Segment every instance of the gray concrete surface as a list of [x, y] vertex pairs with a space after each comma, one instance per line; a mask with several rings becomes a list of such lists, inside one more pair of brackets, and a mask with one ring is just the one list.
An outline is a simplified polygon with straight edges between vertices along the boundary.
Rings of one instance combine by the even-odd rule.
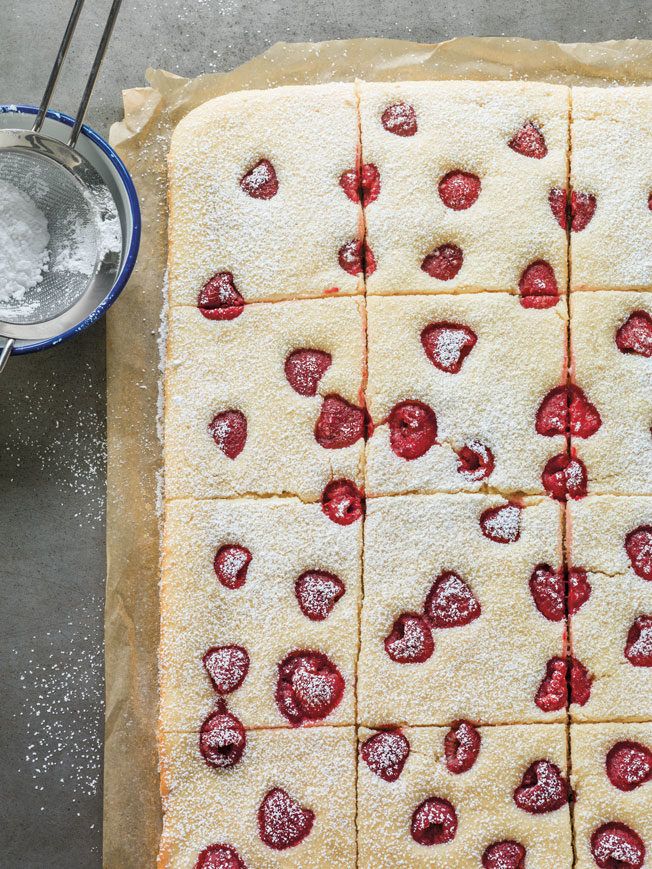
[[[105, 355], [103, 324], [60, 348], [12, 361], [0, 382], [0, 797], [0, 866], [74, 869], [101, 866], [101, 835], [102, 617], [104, 573]], [[142, 83], [147, 64], [188, 75], [226, 69], [250, 58], [277, 40], [302, 41], [370, 35], [433, 41], [460, 35], [516, 35], [565, 41], [590, 41], [631, 37], [652, 38], [652, 8], [646, 0], [532, 0], [451, 0], [447, 3], [416, 0], [126, 0], [88, 119], [102, 134], [121, 115], [120, 89]], [[38, 102], [72, 0], [0, 0], [0, 102]], [[85, 71], [89, 67], [109, 0], [87, 0], [71, 62], [53, 105], [73, 112]]]

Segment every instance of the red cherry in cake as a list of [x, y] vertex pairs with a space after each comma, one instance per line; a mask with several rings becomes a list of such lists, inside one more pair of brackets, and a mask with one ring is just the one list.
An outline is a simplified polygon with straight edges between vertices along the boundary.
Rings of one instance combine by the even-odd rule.
[[542, 484], [549, 495], [558, 501], [565, 501], [567, 497], [576, 500], [583, 498], [587, 493], [587, 475], [586, 468], [581, 460], [566, 453], [560, 453], [548, 460], [542, 473]]
[[646, 746], [638, 742], [626, 740], [615, 743], [606, 756], [606, 771], [611, 784], [619, 790], [627, 792], [634, 790], [644, 783], [652, 780], [652, 751]]
[[487, 847], [482, 857], [482, 865], [483, 869], [525, 869], [525, 865], [526, 850], [523, 845], [511, 840], [505, 840], [491, 844]]
[[421, 332], [421, 342], [426, 356], [434, 366], [445, 372], [453, 374], [459, 373], [465, 360], [477, 342], [477, 335], [466, 325], [443, 321], [427, 325]]
[[588, 438], [598, 431], [601, 425], [601, 418], [597, 409], [588, 399], [582, 389], [575, 385], [570, 384], [557, 387], [549, 391], [541, 403], [537, 411], [535, 426], [537, 433], [546, 436], [565, 435], [569, 434], [579, 438]]
[[196, 863], [194, 869], [247, 869], [246, 865], [239, 855], [235, 848], [226, 844], [212, 844], [203, 850], [199, 855]]
[[226, 410], [215, 415], [208, 427], [210, 433], [216, 445], [227, 458], [234, 459], [241, 453], [245, 446], [247, 435], [247, 421], [245, 416], [240, 410]]
[[645, 310], [635, 310], [619, 328], [616, 333], [615, 340], [618, 348], [622, 353], [639, 355], [649, 359], [652, 355], [652, 318]]
[[328, 716], [339, 704], [344, 693], [345, 683], [340, 671], [327, 656], [320, 652], [311, 650], [294, 651], [281, 661], [278, 666], [278, 678], [276, 690], [276, 701], [280, 711], [293, 725], [297, 726], [310, 721], [318, 721]]
[[558, 287], [553, 268], [545, 261], [539, 260], [530, 264], [523, 272], [519, 280], [520, 303], [523, 307], [541, 309], [551, 307], [557, 304], [559, 297]]
[[547, 155], [548, 151], [544, 135], [538, 126], [528, 119], [523, 125], [515, 134], [508, 143], [509, 147], [516, 152], [524, 156], [536, 159], [541, 159]]
[[339, 264], [342, 269], [352, 276], [356, 276], [362, 273], [364, 268], [363, 259], [363, 243], [359, 240], [354, 239], [343, 244], [339, 250], [338, 255]]
[[429, 623], [435, 628], [450, 628], [464, 626], [478, 618], [481, 613], [481, 606], [466, 582], [456, 573], [452, 571], [445, 571], [440, 574], [433, 584], [425, 600], [424, 611]]
[[215, 710], [202, 724], [199, 737], [199, 746], [200, 752], [206, 763], [210, 766], [221, 769], [232, 767], [239, 762], [246, 746], [246, 734], [243, 726], [239, 719], [227, 711], [222, 699]]
[[325, 571], [316, 570], [303, 572], [295, 582], [295, 593], [302, 613], [312, 621], [323, 621], [330, 615], [335, 605], [345, 593], [344, 583], [335, 575]]
[[361, 756], [371, 771], [383, 780], [390, 782], [396, 781], [400, 776], [410, 752], [410, 745], [408, 739], [398, 730], [379, 731], [365, 741], [361, 747]]
[[366, 242], [363, 247], [364, 265], [364, 272], [367, 277], [371, 275], [375, 272], [377, 265], [373, 252]]
[[440, 198], [446, 207], [456, 211], [468, 209], [476, 202], [480, 193], [481, 183], [477, 175], [459, 170], [455, 170], [448, 173], [439, 181], [438, 190]]
[[365, 414], [364, 410], [349, 403], [339, 395], [331, 394], [324, 398], [319, 416], [315, 426], [314, 435], [317, 442], [325, 449], [341, 449], [352, 445], [365, 435]]
[[558, 766], [546, 759], [541, 759], [531, 764], [523, 775], [521, 783], [514, 791], [514, 803], [521, 809], [532, 814], [541, 814], [554, 811], [567, 804], [569, 793], [569, 787]]
[[244, 192], [253, 198], [257, 199], [266, 200], [270, 199], [277, 194], [279, 185], [276, 173], [274, 167], [270, 161], [266, 159], [262, 159], [243, 176], [240, 181], [240, 185]]
[[646, 849], [641, 837], [631, 828], [619, 822], [608, 822], [596, 829], [591, 836], [591, 852], [597, 865], [601, 869], [640, 869], [644, 865]]
[[597, 203], [596, 198], [593, 194], [575, 191], [571, 192], [571, 232], [581, 232], [586, 228], [592, 219], [595, 212]]
[[652, 526], [648, 525], [642, 525], [628, 533], [625, 542], [625, 548], [633, 569], [637, 576], [652, 582]]
[[457, 275], [461, 268], [463, 263], [463, 253], [460, 247], [454, 244], [448, 243], [442, 245], [435, 249], [424, 258], [421, 265], [421, 270], [425, 272], [431, 277], [443, 281], [451, 280]]
[[477, 440], [472, 440], [462, 446], [456, 453], [458, 457], [457, 468], [458, 473], [470, 481], [474, 482], [483, 480], [489, 477], [493, 471], [495, 466], [494, 457], [492, 451], [485, 445]]
[[418, 843], [425, 846], [444, 844], [453, 840], [456, 835], [458, 823], [456, 812], [452, 804], [447, 800], [434, 797], [430, 797], [422, 802], [413, 812], [411, 824], [411, 836]]
[[628, 633], [625, 647], [624, 654], [627, 659], [633, 666], [642, 667], [652, 667], [652, 615], [640, 615], [635, 620]]
[[214, 320], [230, 320], [236, 318], [242, 313], [245, 303], [243, 298], [236, 288], [233, 276], [230, 272], [218, 272], [207, 282], [199, 293], [197, 305], [201, 312], [206, 318]]
[[365, 208], [378, 198], [381, 186], [380, 181], [380, 174], [378, 168], [371, 163], [361, 165], [359, 173], [355, 170], [349, 170], [343, 173], [340, 179], [340, 185], [350, 200], [356, 203], [361, 202]]
[[258, 809], [258, 824], [260, 837], [264, 844], [275, 850], [283, 850], [296, 846], [310, 834], [315, 820], [315, 815], [312, 810], [304, 807], [282, 788], [276, 787], [267, 792]]
[[322, 496], [322, 510], [327, 517], [337, 524], [344, 525], [349, 525], [361, 518], [364, 512], [364, 505], [363, 496], [353, 482], [345, 479], [332, 480], [324, 489]]
[[559, 622], [565, 618], [565, 583], [563, 571], [554, 571], [549, 564], [539, 564], [534, 568], [529, 581], [529, 586], [531, 594], [537, 609], [544, 617], [553, 622]]
[[480, 751], [481, 739], [480, 733], [474, 725], [467, 721], [460, 721], [447, 732], [444, 741], [444, 750], [447, 769], [453, 774], [461, 774], [472, 768], [476, 761]]
[[560, 711], [566, 707], [568, 697], [567, 674], [567, 668], [565, 659], [560, 657], [553, 657], [546, 663], [546, 673], [535, 696], [535, 704], [544, 712]]
[[248, 653], [244, 647], [238, 645], [212, 646], [204, 655], [202, 659], [204, 667], [211, 681], [216, 692], [221, 695], [226, 695], [238, 689], [244, 681], [248, 672], [250, 661]]
[[316, 395], [319, 382], [332, 363], [332, 358], [331, 354], [323, 351], [311, 349], [298, 349], [289, 354], [285, 361], [284, 368], [286, 378], [293, 389], [302, 396], [312, 396]]
[[229, 544], [221, 547], [215, 555], [213, 565], [214, 571], [219, 582], [229, 589], [237, 589], [244, 585], [246, 581], [248, 567], [252, 559], [252, 555], [248, 549], [236, 544]]
[[402, 137], [410, 137], [416, 134], [417, 130], [417, 118], [414, 108], [410, 105], [403, 102], [399, 102], [388, 106], [383, 112], [381, 118], [381, 122], [384, 129], [389, 132]]
[[424, 617], [416, 613], [403, 613], [395, 621], [391, 631], [384, 641], [385, 650], [390, 659], [399, 664], [423, 663], [430, 658], [434, 650], [434, 642], [430, 627]]
[[579, 706], [584, 706], [590, 698], [592, 682], [593, 678], [587, 669], [581, 661], [574, 657], [569, 657], [570, 673], [570, 702]]
[[648, 208], [651, 212], [652, 210], [652, 192], [650, 192], [650, 194], [648, 196]]
[[494, 542], [506, 544], [518, 541], [520, 533], [521, 507], [512, 501], [502, 505], [484, 510], [480, 517], [480, 527], [483, 535]]
[[428, 405], [419, 401], [403, 401], [393, 407], [388, 418], [391, 449], [398, 457], [409, 461], [422, 457], [436, 443], [437, 431], [437, 422], [435, 413]]
[[568, 216], [567, 212], [568, 202], [567, 190], [560, 188], [551, 188], [549, 195], [549, 202], [552, 213], [562, 229], [567, 230], [568, 226]]
[[568, 572], [568, 583], [567, 600], [568, 612], [571, 616], [578, 612], [582, 605], [588, 601], [590, 597], [592, 589], [588, 579], [586, 570], [582, 568], [570, 568]]

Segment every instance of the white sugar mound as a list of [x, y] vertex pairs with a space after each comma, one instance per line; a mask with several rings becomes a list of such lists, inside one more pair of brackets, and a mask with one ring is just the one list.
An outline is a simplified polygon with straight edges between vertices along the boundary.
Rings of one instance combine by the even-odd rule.
[[21, 302], [27, 291], [38, 285], [43, 280], [43, 273], [47, 270], [49, 258], [49, 236], [47, 220], [42, 212], [28, 196], [10, 183], [0, 180], [0, 302]]

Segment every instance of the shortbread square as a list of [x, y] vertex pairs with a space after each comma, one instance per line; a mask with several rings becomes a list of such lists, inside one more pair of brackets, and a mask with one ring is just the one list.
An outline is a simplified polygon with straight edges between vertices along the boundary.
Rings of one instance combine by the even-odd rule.
[[614, 292], [574, 293], [571, 298], [571, 359], [574, 382], [582, 389], [599, 414], [601, 426], [588, 437], [572, 436], [573, 446], [587, 468], [588, 494], [652, 495], [652, 437], [650, 428], [652, 418], [652, 296], [646, 293]]
[[[574, 823], [576, 866], [580, 869], [593, 869], [597, 866], [647, 867], [652, 853], [652, 724], [573, 724], [570, 729], [572, 772], [572, 783], [575, 794]], [[641, 842], [645, 848], [646, 859], [641, 860]]]
[[373, 258], [367, 257], [367, 291], [372, 294], [439, 293], [492, 290], [516, 292], [527, 268], [535, 263], [546, 263], [554, 276], [555, 291], [548, 287], [547, 294], [563, 293], [566, 281], [567, 235], [554, 216], [550, 203], [551, 191], [566, 189], [569, 115], [569, 91], [566, 87], [530, 82], [423, 82], [359, 83], [363, 172], [373, 173], [375, 185], [362, 193], [365, 204], [366, 239]]
[[[359, 865], [376, 869], [453, 869], [477, 869], [481, 867], [526, 866], [530, 869], [569, 869], [573, 865], [570, 818], [567, 798], [568, 784], [565, 729], [563, 725], [506, 726], [473, 728], [479, 747], [475, 761], [463, 772], [450, 772], [447, 745], [451, 738], [447, 728], [406, 728], [399, 732], [400, 745], [407, 746], [407, 757], [398, 778], [387, 780], [377, 762], [384, 759], [368, 740], [378, 738], [378, 732], [360, 728], [361, 750], [358, 765], [358, 819]], [[537, 814], [521, 807], [537, 796], [536, 791], [528, 791], [518, 806], [514, 795], [522, 786], [523, 777], [533, 764], [552, 783], [549, 792], [557, 799]], [[431, 799], [438, 800], [433, 809], [442, 813], [443, 822], [440, 837], [448, 840], [425, 845], [411, 835], [420, 818], [419, 807]]]
[[[360, 592], [362, 530], [360, 522], [346, 526], [329, 521], [318, 504], [304, 504], [295, 499], [255, 499], [168, 502], [163, 541], [160, 662], [161, 722], [162, 731], [197, 731], [223, 695], [231, 712], [248, 728], [315, 723], [323, 718], [288, 718], [278, 703], [279, 665], [294, 652], [316, 653], [326, 674], [321, 687], [343, 689], [323, 709], [326, 723], [354, 723], [355, 663], [358, 651], [358, 616]], [[202, 663], [207, 651], [226, 647], [244, 650], [233, 663], [242, 679], [239, 687], [229, 680], [229, 669], [217, 673], [219, 691], [210, 677], [211, 661]], [[210, 657], [228, 663], [227, 652]], [[321, 676], [314, 677], [314, 686], [319, 689]], [[340, 675], [331, 681], [329, 671]]]
[[579, 231], [571, 233], [571, 290], [652, 290], [652, 212], [650, 208], [652, 189], [652, 129], [649, 122], [652, 111], [652, 87], [628, 87], [573, 87], [572, 92], [571, 150], [571, 184], [575, 197], [581, 197]]
[[[350, 869], [356, 865], [355, 788], [356, 761], [355, 732], [352, 727], [320, 727], [304, 731], [270, 730], [248, 731], [246, 747], [239, 764], [227, 770], [216, 770], [206, 765], [198, 751], [195, 734], [178, 734], [168, 742], [169, 754], [162, 759], [162, 780], [165, 814], [158, 861], [158, 869], [191, 869], [225, 865], [238, 866], [233, 853], [248, 867], [281, 867], [307, 869], [330, 865]], [[232, 862], [198, 862], [198, 858], [212, 845], [229, 846]]]
[[[547, 394], [564, 382], [566, 367], [566, 301], [546, 310], [524, 309], [513, 295], [484, 294], [368, 298], [368, 367], [367, 404], [375, 427], [367, 446], [366, 491], [370, 495], [410, 492], [444, 492], [473, 491], [488, 486], [501, 492], [545, 493], [541, 475], [550, 457], [566, 451], [565, 434], [543, 435], [537, 432], [537, 412]], [[426, 413], [423, 405], [433, 413], [434, 424], [429, 431], [417, 431], [414, 452], [402, 441], [401, 428], [404, 412]]]
[[[248, 494], [295, 494], [310, 501], [319, 499], [326, 484], [336, 477], [361, 482], [364, 445], [364, 414], [360, 406], [364, 364], [365, 341], [362, 302], [356, 299], [331, 299], [252, 305], [233, 321], [207, 321], [199, 311], [184, 307], [170, 311], [165, 393], [165, 497], [221, 497]], [[317, 442], [317, 426], [332, 401], [342, 412], [342, 443]], [[308, 353], [308, 362], [288, 375], [288, 359], [300, 350]]]
[[169, 159], [169, 294], [172, 305], [197, 305], [202, 288], [216, 275], [230, 274], [235, 290], [245, 302], [321, 296], [331, 293], [357, 293], [363, 290], [362, 266], [356, 273], [353, 262], [342, 268], [340, 252], [362, 237], [362, 215], [359, 203], [349, 199], [339, 181], [344, 173], [356, 171], [359, 143], [357, 100], [353, 84], [338, 83], [309, 87], [287, 87], [262, 91], [243, 91], [222, 96], [201, 105], [180, 121], [173, 134]]
[[364, 594], [358, 674], [358, 719], [363, 725], [381, 727], [387, 724], [436, 725], [466, 718], [478, 723], [521, 723], [565, 720], [565, 697], [537, 706], [537, 697], [546, 692], [549, 663], [563, 658], [565, 625], [562, 608], [553, 622], [539, 611], [529, 585], [536, 568], [558, 571], [562, 563], [561, 507], [551, 499], [532, 499], [520, 505], [490, 495], [435, 495], [370, 499], [367, 504], [364, 551]]
[[570, 637], [573, 656], [587, 669], [590, 682], [590, 695], [581, 706], [577, 701], [570, 706], [572, 721], [652, 721], [652, 498], [599, 496], [568, 504], [567, 513], [567, 544], [571, 569], [585, 571], [591, 594], [570, 616]]

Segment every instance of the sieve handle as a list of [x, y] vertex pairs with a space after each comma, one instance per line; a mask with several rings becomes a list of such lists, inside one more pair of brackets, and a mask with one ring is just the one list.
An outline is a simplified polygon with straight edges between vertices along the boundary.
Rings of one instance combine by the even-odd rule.
[[0, 352], [0, 374], [3, 371], [11, 354], [14, 343], [14, 339], [8, 339], [4, 346]]
[[58, 80], [60, 72], [74, 34], [81, 11], [84, 4], [85, 0], [76, 0], [71, 13], [62, 41], [60, 45], [54, 65], [51, 71], [32, 131], [39, 133], [42, 127], [49, 107], [53, 92]]
[[104, 58], [122, 2], [122, 0], [113, 0], [100, 42], [86, 85], [76, 116], [75, 123], [68, 144], [71, 148], [75, 147], [84, 119], [100, 68]]

